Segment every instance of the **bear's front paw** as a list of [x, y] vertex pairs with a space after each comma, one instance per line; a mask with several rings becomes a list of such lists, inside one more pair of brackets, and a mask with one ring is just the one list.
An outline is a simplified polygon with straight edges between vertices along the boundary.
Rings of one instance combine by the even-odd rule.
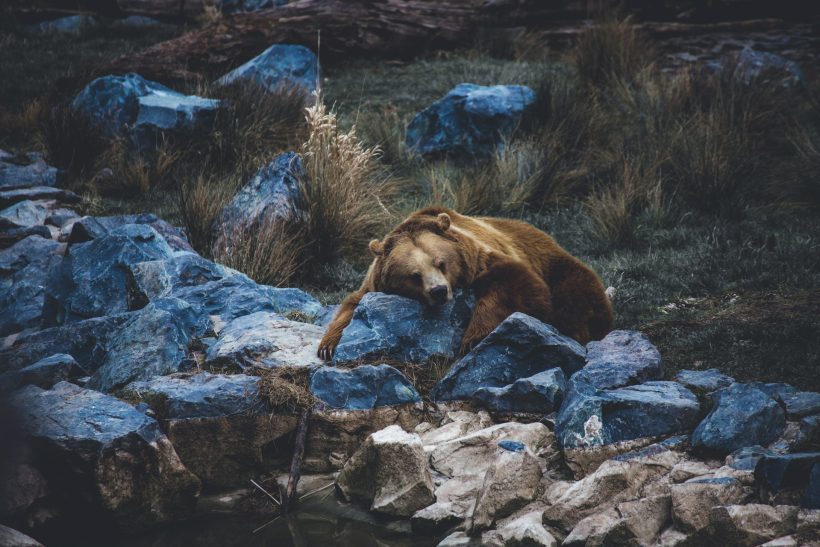
[[327, 361], [331, 360], [342, 335], [340, 334], [327, 332], [319, 344], [317, 354], [319, 358]]

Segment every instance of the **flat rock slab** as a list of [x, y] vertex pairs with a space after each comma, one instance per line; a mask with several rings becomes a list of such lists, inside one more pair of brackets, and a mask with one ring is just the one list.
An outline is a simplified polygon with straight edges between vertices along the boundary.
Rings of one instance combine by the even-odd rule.
[[323, 363], [317, 356], [318, 344], [323, 334], [323, 329], [319, 326], [287, 320], [278, 314], [267, 312], [256, 312], [233, 320], [221, 330], [218, 340], [207, 350], [205, 367], [214, 371], [227, 370], [240, 371], [253, 366], [271, 367], [284, 366], [317, 366]]
[[45, 186], [50, 187], [56, 186], [58, 177], [58, 170], [45, 162], [40, 154], [34, 153], [28, 153], [22, 158], [0, 154], [0, 189], [13, 189], [37, 186], [41, 187]]
[[310, 391], [328, 407], [349, 410], [367, 410], [379, 407], [420, 402], [421, 398], [411, 383], [401, 372], [386, 364], [376, 366], [364, 365], [351, 369], [343, 369], [327, 366], [318, 368], [311, 376]]
[[23, 200], [0, 211], [0, 229], [8, 229], [21, 228], [33, 226], [44, 225], [46, 220], [52, 209], [54, 202]]
[[90, 521], [99, 523], [112, 522], [128, 528], [187, 517], [192, 514], [199, 489], [199, 481], [184, 467], [156, 421], [126, 403], [112, 397], [61, 381], [48, 391], [32, 386], [26, 387], [11, 398], [12, 407], [17, 409], [20, 427], [39, 447], [41, 457], [49, 463], [40, 470], [49, 480], [61, 485], [70, 480], [75, 487], [62, 492], [76, 514], [80, 507], [85, 509], [81, 514]]
[[468, 354], [453, 365], [448, 372], [431, 390], [431, 397], [435, 400], [471, 399], [479, 388], [498, 388], [506, 386], [521, 378], [526, 378], [555, 367], [561, 368], [566, 374], [572, 374], [583, 366], [586, 352], [583, 347], [575, 341], [559, 333], [555, 328], [522, 313], [514, 313], [506, 319]]
[[417, 301], [399, 296], [375, 292], [366, 294], [355, 310], [352, 321], [344, 330], [333, 360], [333, 364], [388, 361], [402, 363], [427, 364], [437, 360], [452, 360], [458, 353], [462, 337], [471, 316], [473, 297], [462, 291], [457, 291], [453, 299], [442, 306], [431, 308]]
[[697, 426], [692, 435], [692, 445], [693, 449], [715, 453], [724, 456], [740, 448], [756, 445], [767, 445], [778, 437], [785, 427], [785, 413], [779, 404], [770, 396], [753, 386], [735, 383], [731, 386], [718, 391], [714, 394], [715, 404], [708, 416]]

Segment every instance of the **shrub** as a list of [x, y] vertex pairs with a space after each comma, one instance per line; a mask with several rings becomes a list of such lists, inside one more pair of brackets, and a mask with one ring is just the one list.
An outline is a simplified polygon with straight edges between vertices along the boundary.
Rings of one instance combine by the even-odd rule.
[[237, 175], [220, 175], [201, 171], [196, 174], [191, 173], [179, 184], [176, 195], [176, 202], [177, 210], [192, 245], [200, 254], [211, 256], [214, 239], [213, 224], [217, 216], [227, 203], [231, 200], [243, 182]]

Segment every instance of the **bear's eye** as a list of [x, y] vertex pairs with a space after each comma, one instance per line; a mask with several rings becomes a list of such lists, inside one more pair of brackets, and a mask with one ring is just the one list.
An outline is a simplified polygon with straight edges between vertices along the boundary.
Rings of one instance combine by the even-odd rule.
[[417, 282], [421, 282], [422, 278], [422, 274], [419, 272], [414, 272], [410, 275], [413, 280]]
[[442, 259], [438, 259], [434, 261], [434, 266], [439, 269], [443, 272], [445, 271], [445, 263]]

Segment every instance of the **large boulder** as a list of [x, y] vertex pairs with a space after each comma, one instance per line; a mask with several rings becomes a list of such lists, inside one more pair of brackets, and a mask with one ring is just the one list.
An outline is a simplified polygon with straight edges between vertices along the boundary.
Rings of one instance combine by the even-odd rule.
[[436, 361], [450, 360], [458, 354], [462, 337], [471, 316], [473, 296], [463, 291], [457, 291], [452, 300], [439, 307], [431, 308], [417, 301], [399, 296], [375, 292], [367, 293], [356, 308], [351, 322], [345, 329], [335, 352], [333, 362], [337, 364], [348, 363], [390, 361], [426, 364]]
[[810, 453], [786, 454], [766, 454], [761, 457], [754, 469], [754, 475], [761, 499], [768, 503], [785, 503], [795, 505], [799, 504], [810, 482], [810, 478], [814, 468], [820, 463], [820, 451]]
[[90, 387], [106, 392], [111, 392], [131, 382], [178, 372], [180, 364], [187, 356], [189, 343], [194, 336], [202, 336], [209, 328], [209, 321], [203, 312], [178, 299], [170, 298], [155, 301], [133, 315], [105, 345], [106, 355], [98, 370], [93, 374], [89, 382]]
[[319, 341], [323, 335], [323, 328], [314, 325], [287, 320], [279, 315], [268, 312], [257, 312], [232, 320], [220, 331], [218, 341], [208, 348], [205, 361], [205, 367], [214, 371], [241, 371], [254, 366], [270, 367], [285, 366], [317, 366], [323, 363], [316, 355]]
[[149, 150], [155, 146], [158, 134], [163, 132], [190, 133], [211, 123], [219, 106], [219, 101], [181, 94], [156, 82], [149, 81], [134, 73], [122, 75], [111, 75], [98, 78], [89, 83], [73, 100], [72, 107], [86, 115], [95, 122], [106, 136], [129, 136], [140, 149]]
[[131, 383], [121, 391], [125, 399], [147, 403], [162, 422], [169, 438], [184, 465], [201, 480], [205, 491], [220, 491], [247, 486], [247, 478], [267, 472], [271, 459], [281, 455], [276, 451], [277, 443], [282, 445], [281, 451], [287, 453], [290, 444], [280, 440], [297, 426], [297, 417], [289, 415], [271, 415], [271, 409], [259, 395], [258, 378], [242, 374], [221, 375], [202, 372], [193, 375], [180, 374]]
[[700, 406], [695, 395], [676, 382], [658, 381], [608, 390], [596, 390], [588, 385], [577, 381], [572, 382], [567, 399], [556, 420], [556, 434], [563, 449], [588, 448], [637, 439], [672, 435], [687, 431], [694, 426], [700, 415]]
[[517, 126], [525, 109], [534, 102], [535, 93], [526, 86], [508, 85], [484, 86], [462, 83], [453, 88], [442, 98], [416, 115], [406, 129], [406, 146], [422, 156], [441, 156], [486, 157], [493, 154], [498, 146]]
[[23, 188], [33, 186], [56, 186], [58, 178], [58, 170], [54, 167], [48, 165], [39, 153], [31, 153], [16, 156], [0, 151], [0, 188], [7, 189]]
[[519, 379], [509, 385], [502, 388], [492, 387], [484, 387], [477, 389], [473, 395], [473, 401], [477, 404], [497, 412], [513, 412], [532, 413], [545, 415], [559, 409], [566, 389], [566, 382], [562, 368], [552, 368], [529, 377]]
[[[300, 45], [276, 44], [267, 49], [259, 55], [221, 77], [217, 82], [223, 86], [238, 81], [251, 81], [271, 92], [292, 87], [301, 88], [306, 95], [315, 92], [318, 79], [318, 60], [315, 54], [309, 49]], [[271, 5], [273, 0], [268, 0]]]
[[59, 253], [59, 244], [52, 240], [34, 236], [30, 236], [18, 242], [8, 249], [0, 250], [0, 312], [0, 337], [29, 328], [39, 327], [41, 322], [45, 297], [44, 287], [50, 270], [58, 265], [62, 259]]
[[369, 410], [377, 407], [420, 402], [421, 398], [411, 383], [401, 372], [386, 364], [376, 366], [364, 365], [351, 369], [343, 369], [327, 366], [318, 368], [311, 376], [310, 389], [314, 396], [330, 407], [347, 410]]
[[299, 182], [306, 176], [299, 154], [289, 152], [280, 155], [259, 170], [222, 210], [214, 222], [215, 249], [230, 255], [235, 245], [253, 236], [254, 232], [267, 223], [278, 222], [289, 224], [298, 224], [306, 219], [307, 210]]
[[18, 413], [19, 425], [35, 447], [41, 471], [51, 483], [69, 485], [60, 492], [67, 513], [77, 520], [71, 524], [100, 526], [113, 523], [124, 528], [130, 528], [187, 517], [192, 514], [200, 486], [199, 480], [182, 465], [169, 440], [162, 432], [157, 422], [128, 404], [106, 395], [62, 382], [47, 391], [31, 385], [15, 393], [9, 400]]
[[517, 380], [557, 367], [570, 375], [584, 366], [585, 349], [575, 341], [561, 334], [553, 327], [522, 313], [514, 313], [507, 318], [469, 353], [453, 365], [448, 372], [431, 390], [431, 397], [435, 400], [471, 399], [481, 387], [500, 388], [513, 383]]
[[710, 522], [713, 529], [717, 531], [717, 536], [724, 541], [724, 545], [731, 545], [752, 547], [792, 533], [796, 528], [799, 508], [783, 505], [775, 506], [760, 504], [733, 505], [729, 504], [713, 507], [710, 512]]
[[178, 253], [169, 259], [143, 262], [128, 266], [128, 284], [133, 302], [146, 302], [165, 297], [175, 297], [206, 310], [208, 314], [218, 316], [223, 323], [244, 315], [261, 311], [274, 312], [284, 315], [310, 319], [322, 311], [321, 303], [312, 296], [300, 289], [272, 287], [258, 284], [240, 272], [210, 261], [191, 253]]
[[778, 403], [765, 393], [752, 386], [737, 383], [714, 393], [715, 404], [712, 411], [697, 427], [693, 433], [691, 444], [694, 449], [718, 454], [724, 456], [740, 448], [755, 445], [766, 445], [776, 439], [785, 427], [785, 413]]
[[176, 251], [193, 251], [186, 234], [182, 229], [174, 226], [150, 213], [109, 216], [86, 216], [71, 222], [71, 230], [67, 237], [70, 244], [90, 241], [104, 236], [116, 229], [128, 224], [145, 224], [150, 226], [163, 237], [171, 248]]
[[132, 314], [126, 314], [94, 318], [36, 332], [9, 337], [0, 352], [0, 372], [22, 369], [40, 360], [58, 353], [70, 354], [89, 375], [99, 367], [105, 357], [108, 343]]
[[510, 515], [533, 500], [537, 495], [542, 474], [542, 470], [537, 458], [523, 443], [508, 440], [498, 443], [497, 454], [485, 474], [482, 487], [478, 494], [469, 528], [474, 531], [490, 529], [497, 520]]
[[393, 516], [410, 516], [417, 511], [431, 504], [435, 499], [432, 480], [427, 464], [427, 458], [418, 435], [404, 432], [398, 425], [392, 425], [369, 436], [362, 447], [348, 460], [337, 479], [337, 484], [345, 497], [368, 505], [371, 510]]
[[173, 256], [173, 251], [166, 241], [150, 226], [143, 224], [126, 224], [104, 235], [86, 243], [71, 245], [58, 271], [53, 275], [47, 287], [48, 299], [44, 320], [50, 325], [68, 323], [88, 318], [115, 314], [131, 310], [126, 274], [128, 265], [149, 260], [165, 259]]
[[582, 519], [572, 530], [561, 545], [569, 547], [580, 547], [590, 545], [653, 545], [670, 517], [671, 499], [669, 495], [660, 495], [619, 503], [610, 508]]

